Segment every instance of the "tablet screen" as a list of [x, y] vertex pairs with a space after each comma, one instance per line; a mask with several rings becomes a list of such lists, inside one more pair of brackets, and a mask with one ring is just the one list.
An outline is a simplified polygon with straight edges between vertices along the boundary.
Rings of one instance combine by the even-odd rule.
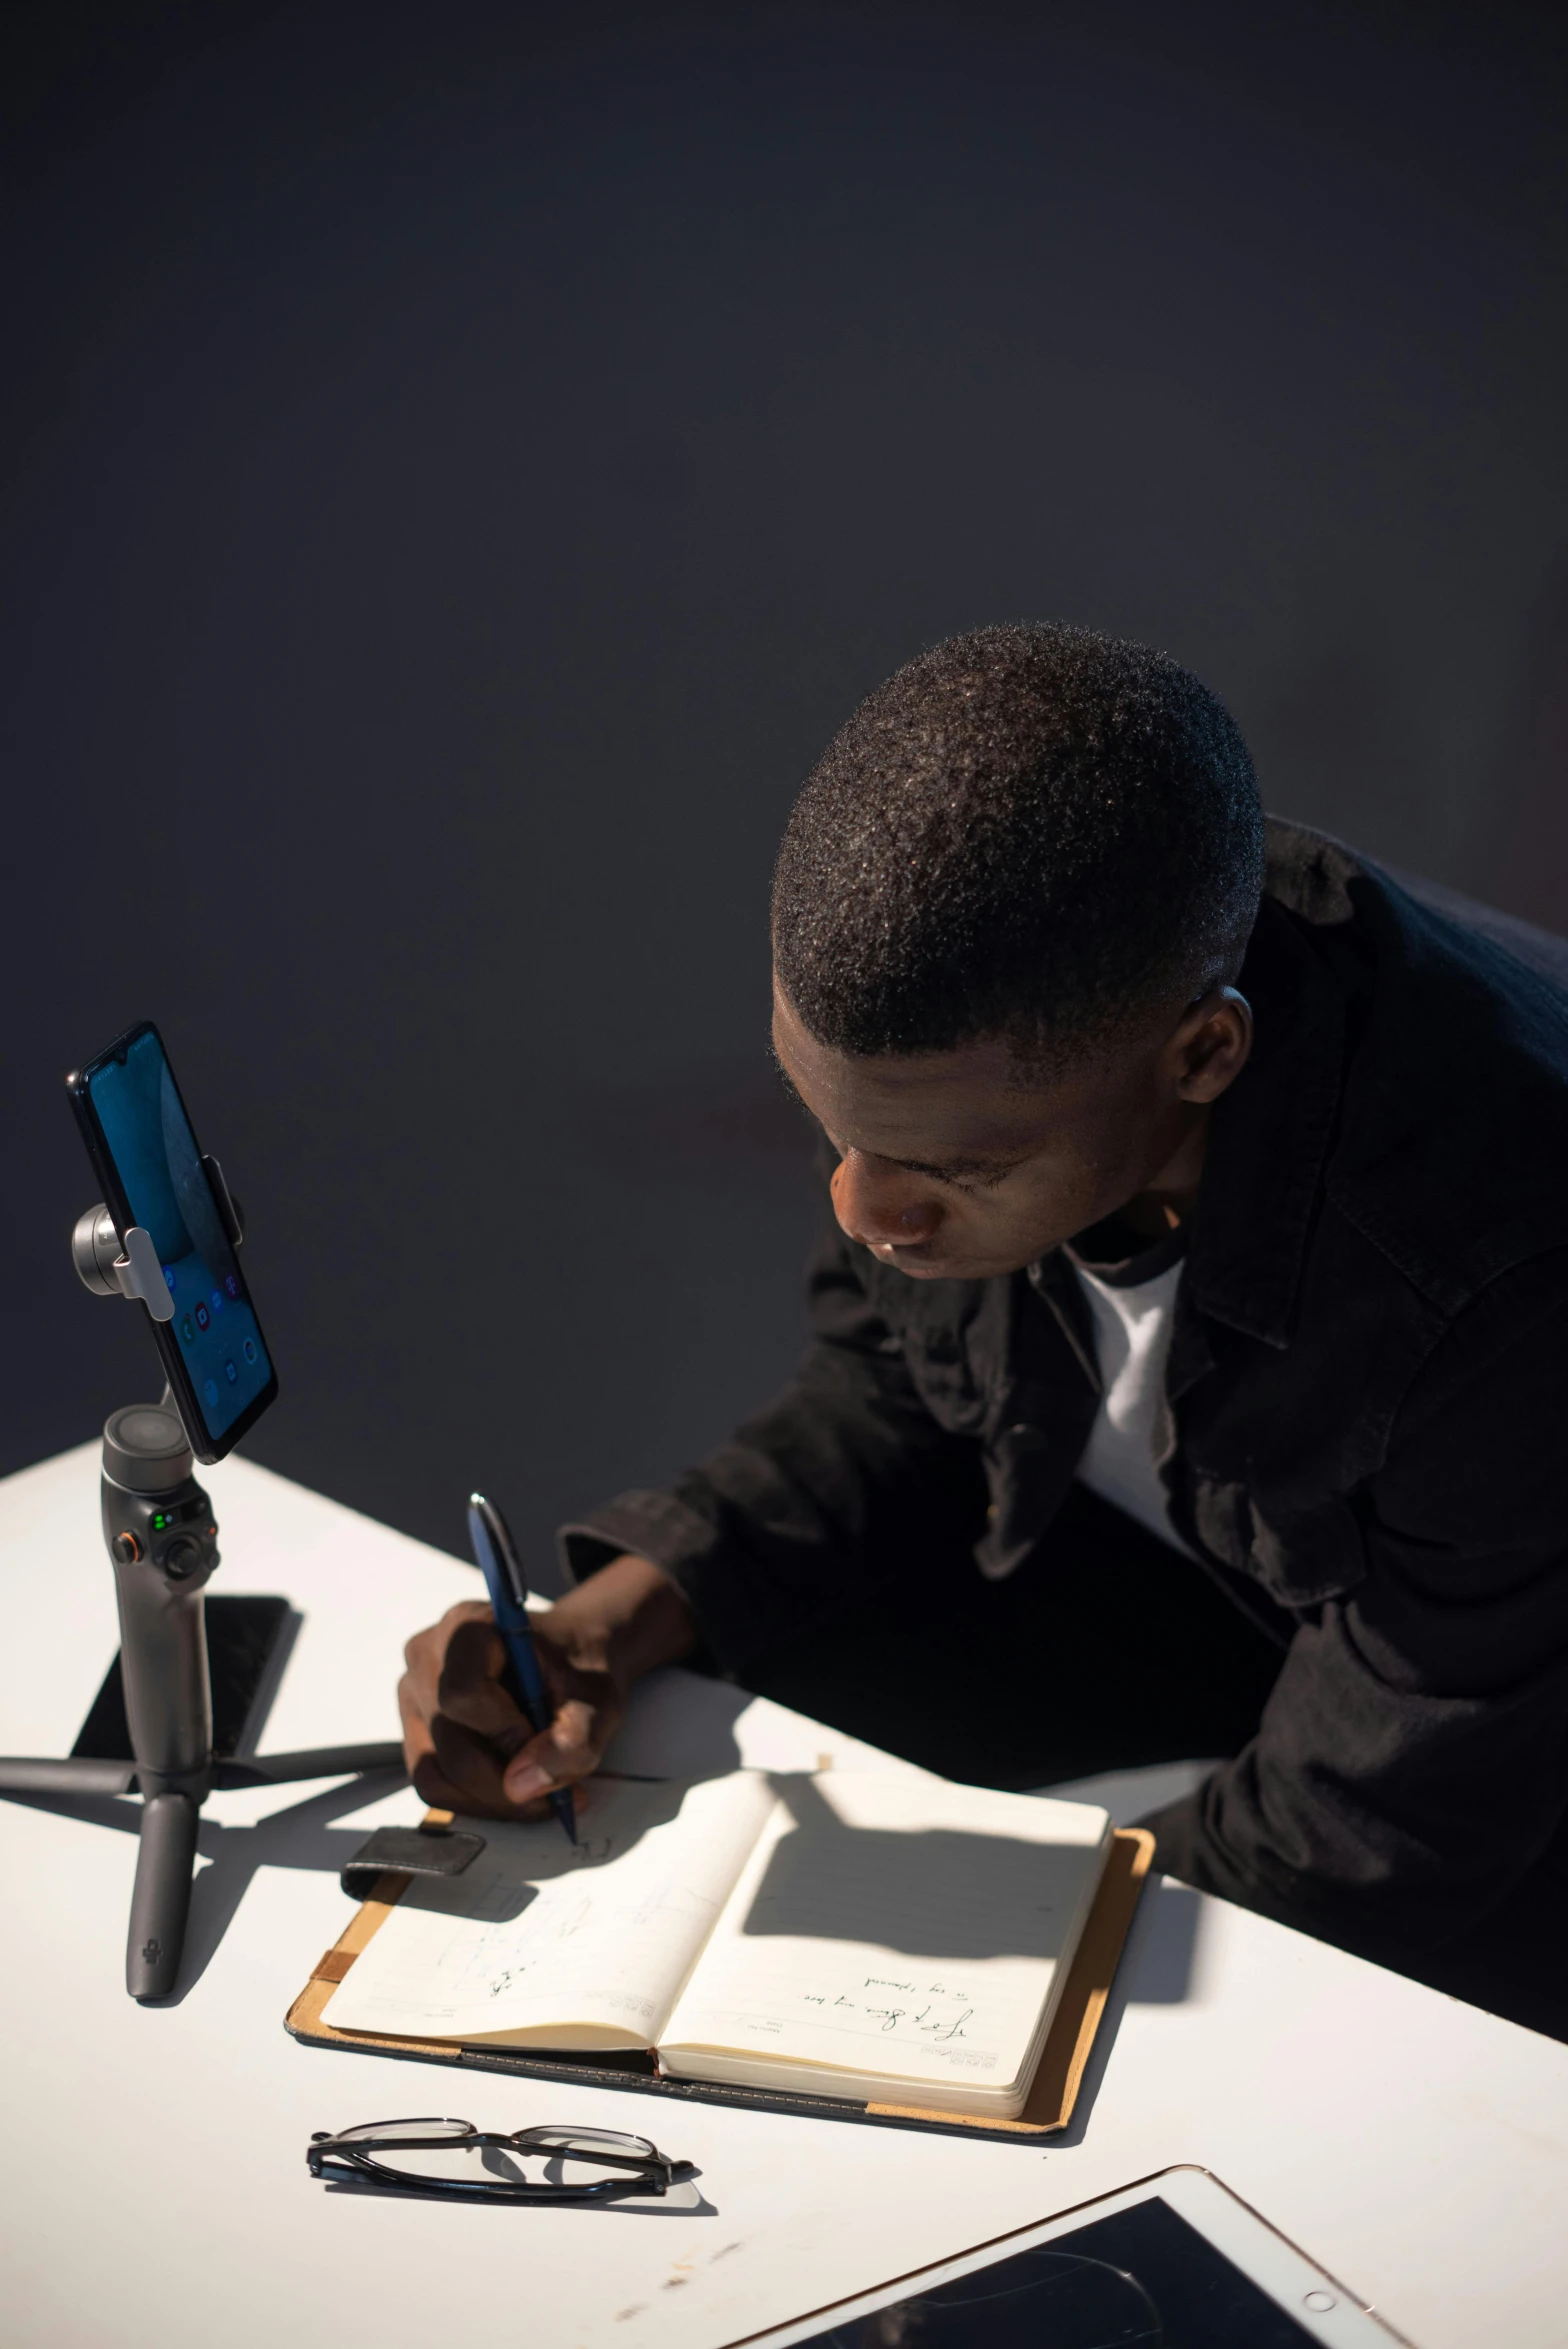
[[1315, 2338], [1158, 2195], [981, 2269], [814, 2336], [799, 2349], [1298, 2349]]

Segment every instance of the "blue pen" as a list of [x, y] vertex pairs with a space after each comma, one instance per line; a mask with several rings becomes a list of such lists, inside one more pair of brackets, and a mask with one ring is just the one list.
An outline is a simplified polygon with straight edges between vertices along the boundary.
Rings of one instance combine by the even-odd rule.
[[[527, 1588], [514, 1543], [499, 1509], [481, 1494], [471, 1494], [467, 1513], [470, 1544], [486, 1584], [497, 1626], [501, 1633], [515, 1674], [521, 1706], [536, 1732], [547, 1729], [552, 1714], [537, 1656], [526, 1610]], [[548, 1795], [550, 1806], [574, 1847], [578, 1844], [574, 1803], [570, 1791], [561, 1788]]]

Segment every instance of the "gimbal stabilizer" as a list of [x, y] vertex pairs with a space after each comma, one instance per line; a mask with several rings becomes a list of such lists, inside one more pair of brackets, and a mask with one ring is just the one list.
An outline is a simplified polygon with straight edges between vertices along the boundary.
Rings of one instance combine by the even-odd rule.
[[[120, 1663], [129, 1758], [0, 1759], [0, 1792], [122, 1795], [138, 1784], [142, 1797], [138, 1856], [127, 1941], [126, 1984], [131, 1997], [145, 2001], [169, 1994], [176, 1986], [188, 1914], [200, 1808], [212, 1789], [275, 1784], [403, 1766], [402, 1748], [391, 1741], [243, 1759], [219, 1757], [213, 1751], [213, 1707], [204, 1586], [219, 1562], [216, 1520], [207, 1494], [194, 1478], [192, 1448], [174, 1401], [167, 1391], [159, 1405], [132, 1405], [111, 1413], [103, 1434], [101, 1495], [103, 1532], [115, 1573], [121, 1640]], [[160, 1319], [170, 1303], [150, 1234], [138, 1228], [128, 1232], [123, 1254], [106, 1209], [99, 1205], [79, 1219], [71, 1243], [77, 1272], [94, 1294], [140, 1296]], [[207, 1168], [235, 1246], [241, 1237], [240, 1220], [214, 1161]]]

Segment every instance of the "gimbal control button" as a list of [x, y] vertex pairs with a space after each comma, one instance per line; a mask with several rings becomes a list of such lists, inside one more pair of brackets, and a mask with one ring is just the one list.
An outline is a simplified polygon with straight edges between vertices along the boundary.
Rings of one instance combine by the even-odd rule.
[[137, 1562], [142, 1556], [141, 1548], [135, 1535], [128, 1531], [123, 1531], [114, 1537], [112, 1544], [112, 1552], [116, 1562], [129, 1564]]

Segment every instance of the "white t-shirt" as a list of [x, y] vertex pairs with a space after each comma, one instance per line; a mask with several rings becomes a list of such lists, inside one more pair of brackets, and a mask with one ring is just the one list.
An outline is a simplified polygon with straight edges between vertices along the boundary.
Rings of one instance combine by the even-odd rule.
[[1192, 1555], [1169, 1522], [1167, 1493], [1159, 1471], [1175, 1451], [1175, 1427], [1166, 1392], [1165, 1373], [1183, 1261], [1179, 1256], [1141, 1281], [1103, 1277], [1070, 1256], [1093, 1321], [1103, 1396], [1076, 1475], [1087, 1487], [1185, 1555]]

